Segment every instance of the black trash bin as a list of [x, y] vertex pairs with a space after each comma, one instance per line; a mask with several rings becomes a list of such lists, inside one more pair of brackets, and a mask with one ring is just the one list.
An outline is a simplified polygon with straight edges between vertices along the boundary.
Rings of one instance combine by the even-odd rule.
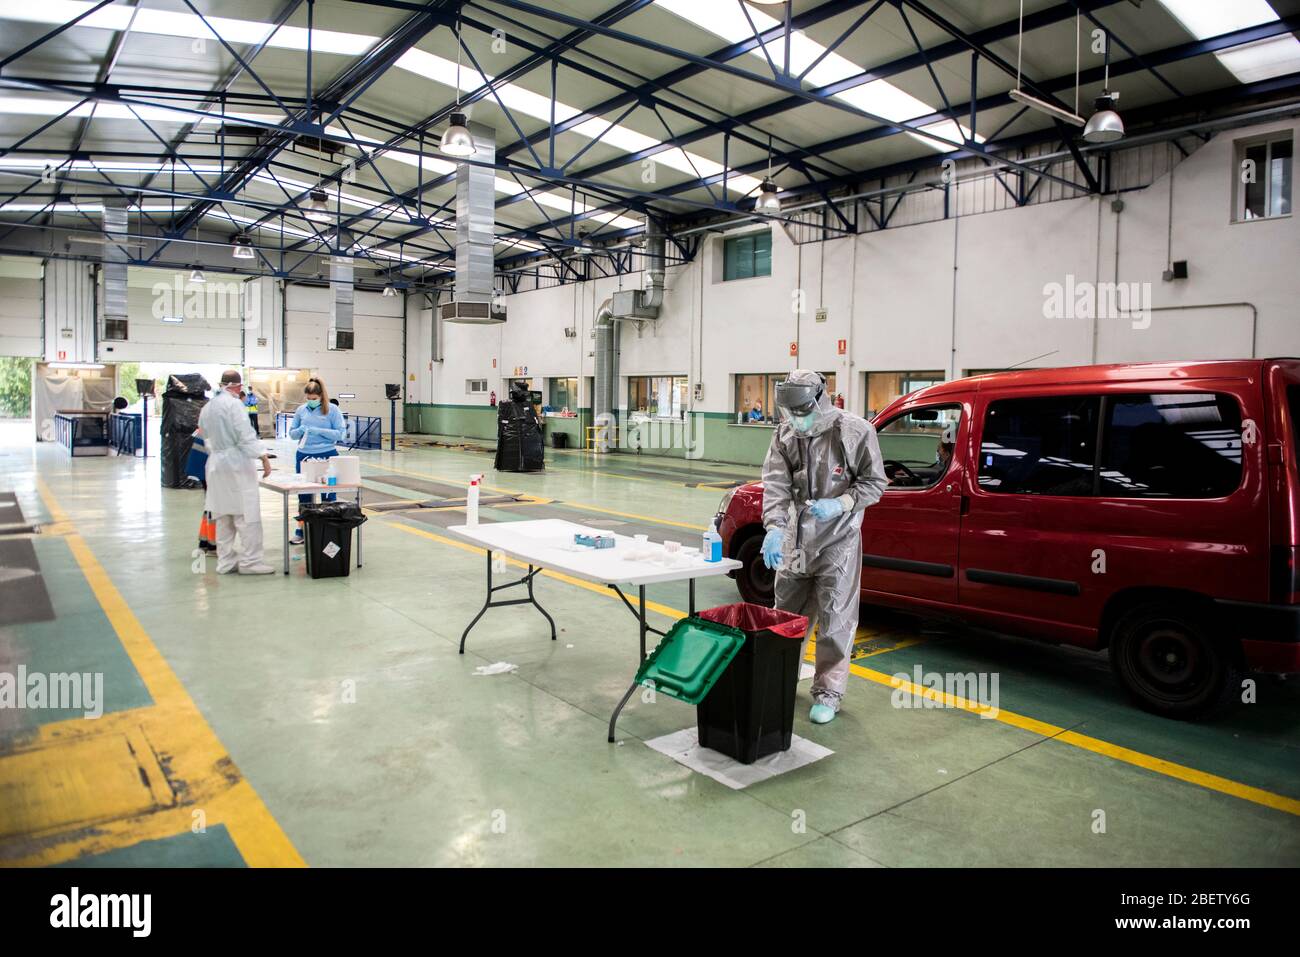
[[551, 435], [553, 449], [566, 449], [568, 446], [568, 433], [557, 431], [553, 431]]
[[744, 764], [789, 748], [792, 740], [795, 699], [803, 641], [808, 625], [807, 617], [750, 603], [737, 603], [697, 612], [699, 618], [740, 629], [747, 636], [744, 644], [697, 709], [697, 721], [700, 745], [727, 755]]
[[313, 579], [350, 576], [352, 530], [367, 520], [356, 502], [333, 501], [303, 505], [296, 519], [304, 523], [304, 543], [308, 575]]

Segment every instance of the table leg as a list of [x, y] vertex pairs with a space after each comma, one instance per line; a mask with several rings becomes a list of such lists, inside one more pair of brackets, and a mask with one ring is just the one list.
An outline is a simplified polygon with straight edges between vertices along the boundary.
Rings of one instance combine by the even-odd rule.
[[[638, 591], [639, 600], [637, 610], [639, 629], [640, 655], [643, 664], [647, 656], [646, 649], [646, 637], [649, 630], [646, 620], [646, 596], [645, 585], [640, 585]], [[618, 718], [637, 687], [635, 679], [622, 698], [612, 714], [609, 722], [607, 739], [609, 743], [615, 743], [615, 729]]]
[[459, 654], [464, 654], [466, 640], [469, 633], [485, 613], [491, 605], [491, 597], [493, 592], [492, 573], [492, 556], [490, 548], [486, 551], [487, 565], [487, 588], [484, 605], [482, 607], [463, 632], [459, 648]]
[[[521, 604], [532, 604], [547, 620], [550, 626], [552, 641], [557, 640], [557, 629], [553, 618], [538, 602], [534, 593], [534, 579], [543, 569], [539, 566], [529, 565], [527, 575], [518, 580], [499, 585], [493, 585], [492, 560], [492, 550], [487, 548], [487, 591], [484, 604], [478, 613], [463, 632], [460, 644], [460, 654], [464, 653], [465, 643], [469, 633], [488, 609]], [[493, 596], [496, 592], [515, 587], [525, 585], [527, 589], [527, 597], [503, 600], [493, 600]]]
[[288, 493], [282, 493], [283, 518], [282, 529], [282, 538], [283, 570], [286, 577], [289, 573], [290, 568], [289, 551], [289, 497]]
[[696, 601], [695, 592], [696, 580], [692, 578], [688, 580], [689, 586], [689, 593], [688, 614], [692, 616], [695, 614], [696, 608]]
[[[357, 567], [359, 570], [362, 566], [362, 545], [363, 525], [357, 526]], [[359, 511], [362, 507], [362, 490], [359, 485], [356, 492], [356, 500]]]

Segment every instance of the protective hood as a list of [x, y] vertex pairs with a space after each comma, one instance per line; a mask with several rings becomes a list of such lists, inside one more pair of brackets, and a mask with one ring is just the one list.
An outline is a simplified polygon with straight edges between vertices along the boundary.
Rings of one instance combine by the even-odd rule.
[[776, 384], [776, 402], [795, 432], [800, 435], [817, 435], [830, 427], [839, 411], [832, 406], [824, 378], [821, 374], [814, 371], [800, 369], [794, 371], [783, 381]]

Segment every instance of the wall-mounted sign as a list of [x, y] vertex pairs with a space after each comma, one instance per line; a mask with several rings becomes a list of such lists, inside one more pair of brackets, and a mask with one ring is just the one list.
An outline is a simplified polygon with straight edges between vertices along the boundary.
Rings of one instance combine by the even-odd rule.
[[847, 351], [847, 339], [839, 339], [837, 342], [837, 351], [839, 355], [845, 355]]
[[791, 341], [789, 348], [789, 355], [793, 357], [798, 355], [798, 341]]

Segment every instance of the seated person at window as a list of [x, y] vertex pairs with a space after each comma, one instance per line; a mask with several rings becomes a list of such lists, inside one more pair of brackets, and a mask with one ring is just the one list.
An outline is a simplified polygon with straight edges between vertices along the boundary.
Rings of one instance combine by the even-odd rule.
[[891, 485], [899, 487], [927, 487], [939, 481], [948, 470], [954, 454], [957, 423], [947, 424], [943, 430], [936, 446], [934, 465], [906, 469], [896, 462], [887, 466], [887, 474]]
[[765, 421], [763, 409], [761, 400], [756, 400], [749, 413], [749, 421], [752, 423], [760, 423]]

